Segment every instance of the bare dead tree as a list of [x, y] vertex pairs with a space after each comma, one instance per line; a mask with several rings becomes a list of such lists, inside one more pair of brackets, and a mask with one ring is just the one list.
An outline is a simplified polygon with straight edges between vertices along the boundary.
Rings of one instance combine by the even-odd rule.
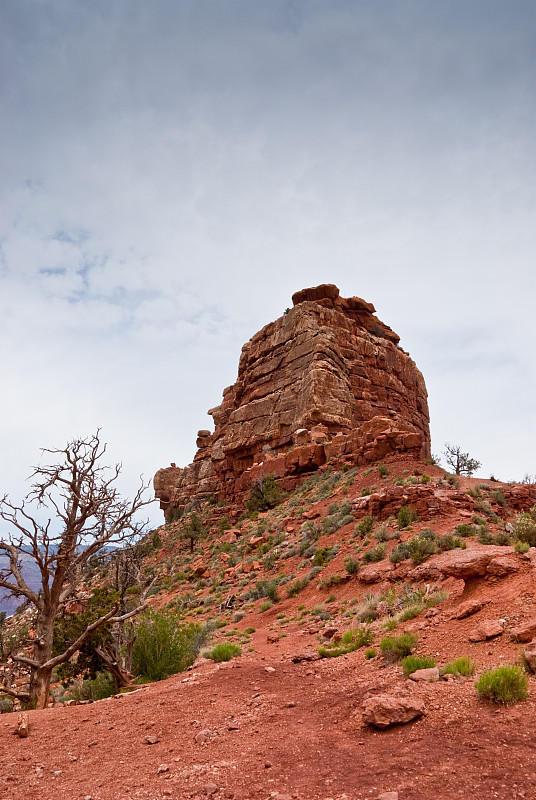
[[[84, 644], [95, 630], [107, 623], [118, 623], [147, 607], [143, 603], [126, 615], [119, 613], [119, 603], [87, 627], [76, 640], [59, 655], [52, 657], [54, 622], [69, 601], [75, 598], [81, 574], [91, 558], [108, 546], [119, 546], [138, 537], [145, 529], [146, 521], [138, 521], [136, 517], [141, 508], [154, 501], [144, 499], [148, 485], [142, 482], [132, 501], [122, 498], [115, 484], [121, 471], [121, 464], [110, 467], [102, 464], [107, 446], [100, 441], [100, 430], [86, 439], [76, 439], [68, 443], [64, 449], [44, 449], [57, 463], [35, 467], [31, 477], [34, 481], [30, 492], [20, 505], [12, 504], [6, 496], [0, 502], [0, 518], [11, 526], [10, 534], [0, 541], [0, 551], [7, 563], [0, 571], [0, 586], [16, 597], [23, 597], [36, 609], [35, 633], [31, 639], [32, 656], [16, 655], [12, 659], [30, 668], [29, 692], [18, 692], [1, 685], [0, 690], [26, 703], [30, 707], [43, 708], [47, 705], [52, 672], [54, 668], [70, 659]], [[29, 559], [37, 566], [40, 577], [40, 588], [33, 591], [23, 576], [23, 561]]]

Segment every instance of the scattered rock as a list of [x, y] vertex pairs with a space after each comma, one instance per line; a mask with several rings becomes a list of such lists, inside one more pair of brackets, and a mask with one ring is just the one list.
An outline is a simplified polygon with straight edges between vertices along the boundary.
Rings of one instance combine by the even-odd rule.
[[310, 652], [295, 654], [291, 656], [291, 661], [294, 663], [308, 662], [320, 660], [321, 657], [317, 651], [312, 651]]
[[532, 672], [536, 672], [536, 638], [524, 648], [524, 654], [526, 661]]
[[389, 791], [391, 792], [386, 792], [379, 795], [378, 794], [377, 800], [399, 800], [399, 793], [395, 791]]
[[410, 679], [417, 682], [421, 681], [426, 682], [434, 682], [438, 681], [440, 676], [438, 667], [434, 667], [432, 668], [425, 668], [417, 670], [409, 675]]
[[334, 637], [338, 632], [338, 628], [333, 626], [325, 628], [322, 632], [322, 635], [324, 639], [328, 640]]
[[529, 642], [536, 637], [536, 617], [531, 619], [513, 628], [511, 632], [512, 640], [519, 642]]
[[489, 574], [501, 577], [510, 574], [519, 570], [519, 564], [513, 557], [503, 556], [498, 556], [500, 557], [493, 558], [488, 565], [487, 570]]
[[144, 740], [146, 744], [151, 745], [152, 745], [156, 744], [160, 742], [160, 739], [156, 736], [146, 736]]
[[278, 642], [280, 637], [278, 632], [276, 631], [269, 631], [267, 635], [267, 643], [274, 643]]
[[361, 569], [358, 575], [359, 581], [366, 583], [376, 583], [387, 579], [394, 569], [393, 565], [389, 561], [385, 560], [381, 562], [368, 565]]
[[207, 570], [207, 569], [204, 565], [200, 564], [193, 569], [193, 574], [197, 577], [202, 577], [206, 574]]
[[275, 668], [268, 666], [267, 665], [264, 669], [265, 672], [270, 673], [275, 673]]
[[363, 723], [383, 729], [392, 725], [407, 723], [426, 714], [425, 705], [422, 699], [410, 696], [401, 696], [389, 694], [379, 694], [366, 699], [363, 704]]
[[472, 615], [479, 611], [491, 601], [488, 600], [474, 599], [476, 600], [469, 600], [461, 604], [454, 610], [453, 617], [456, 619], [462, 619]]
[[167, 773], [171, 770], [170, 769], [169, 765], [165, 764], [160, 764], [157, 770], [157, 774], [163, 774]]
[[469, 632], [469, 640], [472, 642], [478, 642], [491, 639], [501, 635], [504, 629], [504, 625], [502, 621], [498, 620], [484, 620]]
[[202, 666], [211, 664], [212, 665], [214, 664], [213, 660], [208, 658], [202, 657], [198, 657], [191, 666], [190, 669], [194, 669]]
[[209, 797], [211, 797], [217, 792], [219, 787], [216, 784], [212, 783], [208, 783], [203, 786], [202, 790], [205, 795]]
[[218, 736], [218, 733], [209, 729], [203, 729], [196, 734], [193, 740], [199, 744], [204, 744], [212, 740]]

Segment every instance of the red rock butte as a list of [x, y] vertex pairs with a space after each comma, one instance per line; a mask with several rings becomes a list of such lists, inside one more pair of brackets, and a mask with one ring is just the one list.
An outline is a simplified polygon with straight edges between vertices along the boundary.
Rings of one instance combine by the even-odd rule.
[[222, 500], [240, 500], [258, 479], [272, 472], [285, 490], [294, 488], [305, 476], [329, 463], [335, 466], [369, 464], [400, 452], [419, 457], [430, 457], [429, 419], [425, 381], [410, 356], [399, 345], [399, 336], [375, 316], [375, 306], [357, 297], [342, 298], [336, 285], [326, 284], [297, 292], [293, 296], [293, 308], [255, 334], [242, 348], [236, 384], [224, 390], [222, 403], [208, 412], [213, 417], [215, 431], [199, 430], [194, 462], [181, 470], [174, 465], [159, 470], [154, 477], [155, 492], [163, 510], [182, 509], [195, 500], [202, 500], [212, 495]]

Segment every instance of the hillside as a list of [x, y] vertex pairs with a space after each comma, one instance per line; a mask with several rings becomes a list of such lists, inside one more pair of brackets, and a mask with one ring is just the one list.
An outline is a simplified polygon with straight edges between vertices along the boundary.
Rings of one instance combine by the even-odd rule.
[[[130, 587], [138, 597], [145, 585], [151, 605], [171, 620], [175, 631], [192, 622], [211, 635], [210, 647], [185, 672], [99, 702], [29, 711], [30, 737], [13, 737], [18, 715], [11, 712], [0, 717], [0, 739], [4, 766], [0, 779], [1, 800], [83, 799], [88, 800], [370, 800], [457, 800], [471, 790], [481, 799], [536, 800], [533, 777], [536, 749], [533, 732], [536, 703], [536, 484], [504, 483], [448, 473], [431, 456], [426, 384], [418, 368], [399, 344], [399, 337], [374, 315], [374, 306], [359, 298], [341, 298], [336, 286], [328, 284], [295, 293], [292, 308], [244, 344], [236, 383], [224, 390], [222, 403], [211, 411], [215, 431], [199, 430], [193, 463], [180, 469], [175, 463], [156, 472], [154, 485], [166, 522], [143, 541], [144, 563]], [[478, 689], [488, 670], [511, 666], [517, 692], [504, 704]], [[108, 559], [89, 572], [73, 616], [82, 613], [93, 590], [114, 586]], [[217, 664], [212, 651], [215, 645], [231, 645], [235, 657]], [[62, 699], [61, 686], [55, 685], [55, 701]]]
[[[190, 672], [144, 688], [136, 693], [84, 706], [30, 712], [31, 736], [25, 741], [12, 736], [16, 715], [2, 716], [2, 749], [10, 766], [2, 778], [2, 797], [12, 800], [55, 797], [91, 797], [95, 800], [192, 797], [279, 798], [370, 798], [397, 791], [399, 800], [458, 799], [469, 785], [483, 798], [536, 797], [526, 773], [536, 754], [532, 729], [535, 707], [536, 679], [530, 676], [530, 699], [511, 706], [498, 706], [477, 698], [473, 682], [486, 668], [519, 662], [520, 645], [512, 638], [521, 625], [533, 620], [535, 548], [519, 554], [508, 543], [507, 523], [519, 509], [536, 503], [536, 487], [454, 478], [423, 462], [396, 457], [364, 470], [321, 471], [274, 508], [223, 531], [234, 509], [207, 504], [202, 511], [211, 533], [189, 553], [188, 543], [179, 539], [181, 520], [159, 529], [160, 547], [152, 556], [162, 580], [152, 599], [158, 606], [183, 610], [185, 619], [220, 619], [214, 641], [237, 642], [243, 655], [221, 665], [201, 659]], [[414, 631], [419, 635], [415, 653], [433, 656], [440, 667], [457, 657], [468, 656], [476, 661], [476, 677], [416, 683], [404, 677], [400, 665], [387, 662], [378, 645], [387, 632]], [[412, 723], [379, 730], [362, 722], [363, 701], [369, 696], [384, 694], [424, 700], [425, 714]], [[388, 557], [397, 546], [431, 527], [437, 540], [460, 525], [468, 525], [456, 548], [429, 556], [419, 565], [406, 558], [394, 566]], [[366, 647], [332, 658], [319, 658], [317, 648], [368, 622], [377, 654], [366, 659]], [[419, 519], [400, 529], [398, 513], [409, 504], [418, 509]], [[277, 597], [271, 606], [261, 581], [277, 582]], [[384, 558], [366, 564], [365, 554], [385, 544]], [[369, 533], [361, 531], [372, 507], [378, 515]], [[363, 563], [357, 574], [346, 571], [350, 556]], [[318, 552], [324, 565], [311, 577]], [[230, 594], [236, 596], [231, 608], [220, 608]]]

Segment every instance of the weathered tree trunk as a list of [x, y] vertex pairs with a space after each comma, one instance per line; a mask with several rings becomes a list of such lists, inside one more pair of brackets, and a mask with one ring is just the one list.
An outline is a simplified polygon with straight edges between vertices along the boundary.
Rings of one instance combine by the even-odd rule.
[[43, 603], [40, 609], [41, 617], [37, 623], [33, 657], [38, 666], [31, 666], [30, 686], [29, 691], [30, 696], [29, 707], [35, 709], [43, 709], [47, 707], [48, 703], [50, 686], [53, 667], [44, 665], [52, 656], [54, 623], [57, 612], [57, 603], [49, 604], [46, 608]]
[[23, 738], [27, 738], [29, 734], [29, 717], [27, 712], [21, 712], [18, 718], [17, 729], [17, 733], [19, 737]]
[[30, 699], [28, 704], [30, 708], [37, 709], [43, 709], [47, 707], [51, 680], [52, 670], [48, 668], [39, 667], [32, 670], [30, 681]]
[[111, 651], [107, 648], [102, 648], [96, 647], [95, 650], [104, 663], [106, 668], [113, 677], [116, 690], [118, 691], [122, 688], [132, 686], [134, 677], [131, 673], [122, 666]]

